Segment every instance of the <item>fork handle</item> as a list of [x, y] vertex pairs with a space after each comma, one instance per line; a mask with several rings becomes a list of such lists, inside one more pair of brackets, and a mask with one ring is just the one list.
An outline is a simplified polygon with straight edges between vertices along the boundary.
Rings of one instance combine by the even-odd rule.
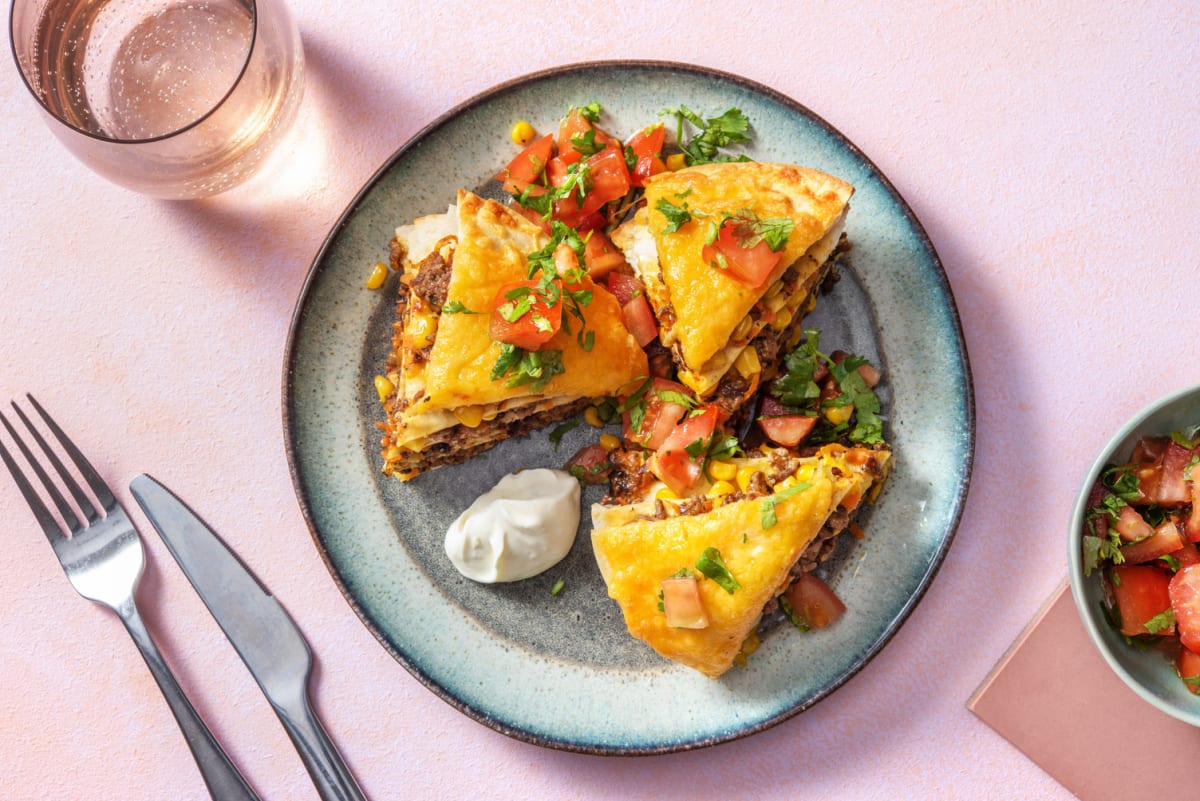
[[214, 801], [260, 801], [198, 714], [173, 675], [151, 637], [133, 601], [129, 600], [118, 608], [117, 612], [135, 642], [174, 715], [197, 764], [204, 781]]

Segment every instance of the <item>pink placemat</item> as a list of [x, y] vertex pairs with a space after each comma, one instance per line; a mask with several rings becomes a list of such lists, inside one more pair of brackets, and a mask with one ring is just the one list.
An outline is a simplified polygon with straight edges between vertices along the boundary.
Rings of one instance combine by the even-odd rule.
[[1067, 585], [1062, 584], [968, 701], [968, 708], [1083, 801], [1129, 801], [1133, 799], [1195, 799], [1200, 796], [1188, 768], [1200, 755], [1200, 730], [1158, 711], [1141, 699], [1112, 672], [1089, 640]]

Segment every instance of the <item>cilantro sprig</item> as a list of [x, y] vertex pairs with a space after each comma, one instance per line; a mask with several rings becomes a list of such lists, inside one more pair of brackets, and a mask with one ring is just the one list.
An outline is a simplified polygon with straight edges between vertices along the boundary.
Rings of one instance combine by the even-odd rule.
[[[701, 114], [682, 104], [674, 108], [664, 109], [659, 115], [674, 115], [677, 120], [676, 139], [685, 156], [688, 166], [714, 162], [751, 161], [745, 154], [733, 155], [721, 153], [721, 149], [730, 145], [751, 142], [749, 118], [739, 109], [733, 106], [717, 117], [704, 118]], [[690, 132], [692, 127], [698, 129], [695, 134], [685, 139], [685, 124], [691, 125], [686, 130]]]
[[749, 249], [756, 247], [759, 242], [765, 241], [772, 252], [778, 252], [784, 248], [790, 235], [794, 228], [794, 223], [789, 218], [761, 218], [750, 209], [743, 209], [734, 214], [725, 213], [719, 221], [710, 221], [705, 241], [709, 244], [715, 242], [721, 229], [728, 224], [741, 249]]
[[714, 547], [708, 547], [702, 554], [695, 565], [696, 570], [715, 582], [730, 594], [742, 587], [724, 562], [719, 550]]
[[532, 392], [541, 392], [553, 377], [565, 371], [562, 361], [562, 351], [553, 349], [534, 351], [527, 351], [514, 345], [503, 343], [501, 347], [501, 353], [491, 372], [491, 379], [495, 381], [507, 377], [506, 386], [510, 388], [527, 385]]
[[[868, 361], [860, 356], [850, 355], [838, 363], [819, 350], [819, 330], [809, 327], [804, 330], [804, 338], [798, 347], [785, 357], [786, 372], [772, 384], [771, 394], [793, 413], [819, 418], [818, 424], [810, 438], [813, 443], [829, 442], [844, 437], [857, 444], [878, 444], [883, 442], [881, 408], [877, 394], [866, 383], [858, 369]], [[828, 369], [840, 390], [837, 396], [821, 401], [821, 389], [815, 377], [823, 365]], [[853, 405], [855, 412], [850, 421], [834, 425], [821, 415], [824, 408], [838, 408]]]

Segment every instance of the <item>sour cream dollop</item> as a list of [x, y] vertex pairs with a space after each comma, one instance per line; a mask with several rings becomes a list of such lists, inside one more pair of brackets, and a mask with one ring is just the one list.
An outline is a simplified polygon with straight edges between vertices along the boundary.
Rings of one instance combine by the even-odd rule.
[[477, 498], [450, 526], [445, 537], [445, 550], [452, 563], [464, 576], [482, 583], [512, 582], [535, 576], [551, 567], [565, 557], [572, 547], [580, 517], [580, 485], [576, 479], [564, 471], [539, 468], [520, 471], [504, 476], [494, 488]]

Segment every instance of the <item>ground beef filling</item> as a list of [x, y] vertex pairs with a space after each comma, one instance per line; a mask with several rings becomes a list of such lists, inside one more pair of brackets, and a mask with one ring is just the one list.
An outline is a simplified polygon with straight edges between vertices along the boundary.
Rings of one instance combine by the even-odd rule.
[[451, 273], [451, 265], [444, 260], [439, 251], [435, 250], [428, 255], [420, 264], [410, 286], [412, 293], [418, 297], [432, 310], [439, 310], [446, 304], [448, 287]]

